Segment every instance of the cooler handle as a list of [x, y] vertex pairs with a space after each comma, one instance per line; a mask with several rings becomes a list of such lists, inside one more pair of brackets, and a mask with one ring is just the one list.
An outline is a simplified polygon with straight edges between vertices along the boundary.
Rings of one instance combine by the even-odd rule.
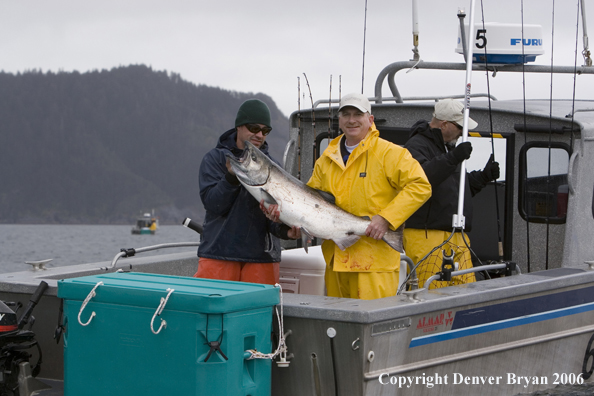
[[93, 311], [90, 317], [86, 323], [82, 323], [81, 319], [81, 315], [86, 306], [91, 299], [96, 296], [95, 290], [96, 290], [98, 286], [103, 285], [103, 282], [98, 282], [85, 299], [82, 304], [78, 315], [78, 321], [82, 326], [86, 326], [90, 323], [94, 316], [97, 314]]
[[153, 326], [156, 316], [160, 316], [160, 315], [165, 307], [170, 296], [174, 290], [174, 289], [169, 288], [167, 289], [168, 293], [165, 298], [161, 297], [160, 303], [158, 307], [153, 316], [150, 324], [151, 330], [154, 334], [159, 334], [163, 327], [167, 328], [166, 327], [167, 324], [165, 320], [161, 318], [161, 324], [159, 328], [155, 331]]

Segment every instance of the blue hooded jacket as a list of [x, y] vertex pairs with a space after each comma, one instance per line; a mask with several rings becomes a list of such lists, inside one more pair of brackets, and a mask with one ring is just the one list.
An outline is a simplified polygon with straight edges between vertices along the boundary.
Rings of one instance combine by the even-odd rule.
[[[199, 257], [233, 261], [261, 263], [269, 263], [280, 262], [281, 254], [279, 236], [286, 240], [288, 227], [271, 221], [266, 217], [259, 207], [259, 203], [234, 177], [229, 175], [226, 166], [226, 154], [231, 154], [239, 158], [243, 152], [236, 145], [237, 132], [235, 128], [224, 133], [219, 139], [217, 146], [205, 155], [200, 166], [199, 177], [200, 196], [206, 211], [198, 254]], [[266, 141], [260, 150], [270, 157]]]

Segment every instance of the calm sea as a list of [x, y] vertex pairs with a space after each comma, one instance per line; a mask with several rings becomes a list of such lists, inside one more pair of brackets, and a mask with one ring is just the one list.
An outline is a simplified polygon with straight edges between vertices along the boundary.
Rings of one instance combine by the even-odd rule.
[[[177, 242], [199, 242], [199, 234], [181, 225], [160, 226], [155, 235], [131, 235], [131, 226], [123, 225], [22, 225], [0, 224], [0, 273], [28, 270], [30, 266], [24, 262], [52, 259], [48, 267], [110, 261], [119, 253], [121, 248], [137, 248]], [[142, 253], [142, 257], [158, 254], [196, 251], [196, 247], [163, 249]]]

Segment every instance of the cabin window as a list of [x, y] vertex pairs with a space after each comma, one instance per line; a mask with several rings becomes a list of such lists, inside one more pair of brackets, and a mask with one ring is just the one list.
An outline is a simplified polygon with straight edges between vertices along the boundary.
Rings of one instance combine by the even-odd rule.
[[532, 142], [525, 145], [520, 151], [519, 192], [518, 208], [522, 217], [529, 222], [558, 224], [565, 223], [568, 203], [568, 172], [570, 153], [569, 146], [563, 143]]

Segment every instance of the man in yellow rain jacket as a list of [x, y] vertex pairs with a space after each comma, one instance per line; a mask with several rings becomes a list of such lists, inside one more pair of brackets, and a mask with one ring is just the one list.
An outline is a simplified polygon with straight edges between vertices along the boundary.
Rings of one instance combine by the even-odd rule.
[[372, 219], [365, 236], [352, 246], [342, 251], [331, 240], [324, 241], [322, 249], [327, 266], [325, 277], [328, 296], [367, 299], [373, 299], [391, 296], [397, 293], [400, 262], [400, 254], [381, 240], [388, 229], [395, 230], [431, 196], [431, 187], [422, 168], [407, 150], [380, 138], [375, 126], [370, 104], [365, 96], [356, 93], [343, 96], [339, 109], [339, 126], [343, 134], [332, 141], [317, 162], [308, 186], [333, 194], [339, 207], [355, 215]]

